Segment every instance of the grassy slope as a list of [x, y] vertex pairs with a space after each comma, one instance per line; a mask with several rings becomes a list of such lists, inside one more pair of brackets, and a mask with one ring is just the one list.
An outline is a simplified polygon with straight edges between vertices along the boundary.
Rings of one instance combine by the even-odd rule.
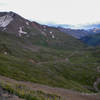
[[[43, 33], [44, 31], [47, 36], [46, 37], [40, 34], [42, 33], [38, 30], [34, 28], [31, 29], [31, 31], [27, 30], [30, 35], [30, 37], [25, 39], [27, 40], [25, 41], [29, 41], [30, 39], [31, 43], [38, 45], [40, 45], [53, 48], [58, 49], [68, 49], [66, 50], [70, 49], [68, 50], [75, 49], [80, 49], [85, 46], [83, 43], [69, 35], [66, 34], [60, 31], [56, 28], [51, 27], [47, 27], [49, 28], [46, 28], [46, 31], [42, 30]], [[49, 33], [52, 32], [52, 34], [53, 34], [55, 38], [53, 39], [51, 34]]]
[[[88, 89], [83, 87], [88, 86], [88, 88], [93, 88], [93, 83], [100, 74], [97, 72], [96, 67], [100, 65], [99, 62], [99, 58], [96, 56], [94, 56], [95, 51], [86, 51], [82, 50], [82, 47], [80, 42], [76, 42], [79, 40], [75, 40], [69, 36], [67, 38], [71, 40], [62, 40], [63, 36], [62, 35], [61, 41], [65, 41], [65, 44], [63, 45], [67, 44], [67, 45], [64, 49], [66, 50], [59, 50], [58, 48], [63, 47], [61, 46], [56, 47], [56, 41], [58, 45], [59, 40], [53, 40], [55, 44], [55, 45], [50, 42], [49, 43], [51, 44], [46, 43], [45, 39], [46, 38], [42, 36], [38, 36], [27, 38], [29, 39], [15, 37], [15, 35], [4, 33], [1, 32], [0, 35], [0, 50], [1, 48], [0, 55], [0, 74], [5, 76], [13, 78], [19, 80], [23, 80], [30, 81], [34, 82], [48, 85], [53, 86], [66, 88], [83, 92], [92, 92], [92, 90], [88, 90]], [[70, 60], [68, 61], [60, 61], [60, 60], [68, 58]], [[34, 45], [32, 44], [36, 44], [39, 46], [32, 46]], [[77, 51], [79, 51], [77, 53], [73, 54], [73, 53]], [[4, 54], [4, 52], [7, 52], [7, 54]], [[46, 62], [47, 63], [42, 63], [42, 62]], [[49, 41], [53, 41], [51, 40], [49, 39]], [[41, 46], [38, 45], [43, 45]], [[54, 48], [55, 48], [57, 49], [53, 49]], [[81, 47], [81, 52], [80, 50]]]
[[100, 45], [100, 34], [96, 34], [88, 36], [82, 38], [82, 41], [89, 45], [94, 46]]

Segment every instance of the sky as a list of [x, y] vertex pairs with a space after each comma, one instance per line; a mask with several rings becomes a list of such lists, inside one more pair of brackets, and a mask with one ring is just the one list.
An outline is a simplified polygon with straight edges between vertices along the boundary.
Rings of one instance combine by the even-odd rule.
[[37, 21], [43, 23], [48, 23], [65, 24], [78, 25], [83, 24], [87, 24], [96, 23], [100, 22], [100, 0], [0, 0], [0, 11], [11, 11], [15, 12], [19, 14], [27, 19], [34, 20], [32, 21]]

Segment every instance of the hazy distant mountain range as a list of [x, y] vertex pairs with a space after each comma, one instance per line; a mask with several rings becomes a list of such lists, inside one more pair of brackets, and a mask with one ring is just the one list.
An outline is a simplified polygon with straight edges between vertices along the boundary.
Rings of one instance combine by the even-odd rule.
[[98, 24], [94, 24], [80, 25], [75, 25], [77, 26], [73, 25], [61, 24], [47, 24], [47, 25], [58, 28], [59, 30], [76, 38], [81, 40], [85, 43], [89, 45], [95, 46], [100, 44], [100, 23], [96, 23]]
[[66, 28], [79, 29], [85, 29], [86, 30], [96, 28], [100, 28], [100, 23], [90, 24], [80, 25], [82, 24], [77, 25], [73, 25], [65, 24], [59, 24], [51, 23], [47, 23], [49, 24], [45, 24], [49, 26], [59, 27]]

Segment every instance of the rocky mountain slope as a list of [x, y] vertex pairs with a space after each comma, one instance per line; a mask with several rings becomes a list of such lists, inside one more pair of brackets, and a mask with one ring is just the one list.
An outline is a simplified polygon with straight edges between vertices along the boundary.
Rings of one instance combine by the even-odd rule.
[[[34, 43], [39, 45], [40, 44], [47, 46], [50, 46], [54, 48], [64, 48], [62, 49], [68, 48], [72, 48], [73, 50], [73, 46], [75, 49], [76, 47], [80, 48], [85, 45], [84, 44], [76, 39], [69, 35], [67, 35], [63, 32], [61, 32], [58, 28], [50, 27], [45, 25], [41, 25], [35, 22], [32, 22], [25, 19], [17, 14], [13, 12], [2, 12], [0, 15], [1, 16], [0, 19], [0, 29], [2, 32], [6, 32], [11, 34], [14, 35], [14, 34], [18, 37], [20, 37], [26, 39], [26, 41], [31, 41], [31, 43]], [[75, 42], [72, 42], [73, 41]]]

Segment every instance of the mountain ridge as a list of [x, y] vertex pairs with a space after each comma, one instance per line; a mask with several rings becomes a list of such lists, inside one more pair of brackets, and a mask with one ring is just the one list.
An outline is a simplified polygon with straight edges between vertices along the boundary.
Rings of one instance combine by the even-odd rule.
[[[59, 47], [67, 48], [66, 46], [68, 45], [68, 47], [71, 46], [72, 45], [76, 45], [73, 47], [78, 46], [75, 42], [73, 43], [71, 43], [71, 40], [72, 41], [76, 41], [78, 45], [79, 44], [84, 45], [84, 44], [80, 42], [82, 41], [79, 41], [71, 36], [66, 34], [58, 29], [58, 28], [48, 26], [44, 25], [42, 25], [36, 22], [32, 22], [28, 20], [25, 19], [19, 15], [16, 15], [18, 14], [11, 12], [7, 12], [9, 13], [3, 12], [5, 13], [0, 15], [2, 15], [6, 14], [7, 15], [3, 16], [4, 18], [1, 17], [0, 20], [1, 20], [1, 24], [2, 26], [2, 23], [6, 23], [8, 24], [4, 27], [1, 26], [1, 29], [0, 28], [1, 31], [9, 33], [14, 34], [19, 37], [26, 38], [28, 39], [29, 37], [31, 41], [32, 40], [31, 38], [33, 37], [42, 38], [42, 41], [41, 39], [37, 41], [39, 44], [43, 43], [41, 44], [47, 45], [51, 45], [52, 47], [56, 47], [61, 48]], [[9, 19], [6, 19], [7, 17], [5, 16], [9, 16], [12, 20], [11, 19], [9, 23]], [[70, 42], [66, 42], [67, 38]], [[70, 45], [70, 43], [72, 44]], [[5, 18], [5, 21], [4, 19]]]

